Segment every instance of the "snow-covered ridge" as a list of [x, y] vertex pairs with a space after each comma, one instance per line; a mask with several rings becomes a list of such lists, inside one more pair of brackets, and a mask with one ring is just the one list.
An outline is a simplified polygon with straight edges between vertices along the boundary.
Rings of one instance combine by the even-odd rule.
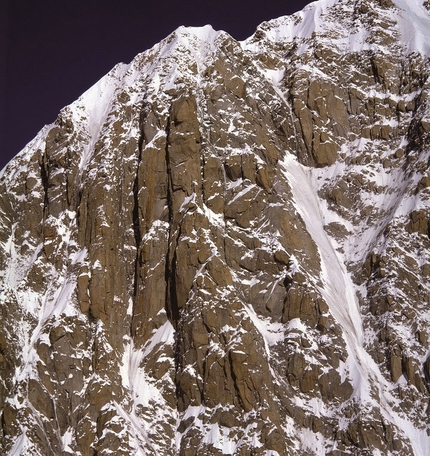
[[[430, 23], [429, 12], [420, 0], [407, 1], [403, 0], [394, 0], [393, 7], [381, 7], [375, 2], [364, 0], [360, 2], [354, 2], [350, 0], [321, 0], [309, 4], [301, 11], [290, 16], [284, 16], [261, 24], [257, 29], [256, 34], [244, 41], [243, 45], [245, 49], [253, 50], [260, 46], [256, 38], [260, 39], [260, 34], [264, 35], [265, 39], [278, 43], [288, 43], [297, 42], [299, 46], [299, 52], [304, 52], [309, 45], [308, 41], [315, 35], [329, 46], [333, 47], [342, 52], [357, 52], [369, 49], [376, 50], [381, 47], [368, 40], [369, 31], [365, 23], [359, 24], [351, 18], [357, 14], [354, 10], [362, 3], [366, 4], [388, 22], [394, 22], [390, 29], [391, 36], [398, 34], [397, 44], [401, 45], [408, 53], [419, 52], [425, 55], [430, 55]], [[335, 23], [329, 19], [329, 13], [339, 18], [340, 23]], [[342, 22], [347, 18], [347, 24]]]
[[[105, 119], [102, 114], [109, 109], [115, 89], [124, 85], [123, 77], [133, 69], [134, 76], [126, 82], [131, 85], [137, 77], [138, 61], [145, 55], [156, 53], [161, 61], [167, 60], [181, 48], [189, 51], [197, 65], [200, 74], [206, 66], [205, 62], [218, 50], [221, 41], [230, 36], [227, 32], [214, 30], [210, 24], [200, 27], [180, 26], [165, 39], [151, 49], [139, 55], [129, 64], [120, 63], [91, 87], [77, 100], [69, 105], [76, 123], [84, 123], [90, 138], [96, 137]], [[284, 16], [262, 23], [255, 34], [240, 43], [243, 49], [252, 52], [264, 52], [264, 44], [255, 40], [261, 31], [269, 41], [290, 43], [297, 40], [307, 42], [314, 34], [324, 35], [334, 30], [338, 35], [335, 39], [330, 38], [330, 45], [346, 52], [356, 52], [366, 49], [373, 49], [373, 44], [366, 42], [368, 32], [364, 26], [354, 30], [340, 30], [336, 25], [324, 20], [325, 13], [342, 5], [345, 11], [352, 12], [351, 0], [321, 0], [310, 3], [301, 11], [290, 16]], [[389, 17], [396, 22], [392, 33], [398, 32], [401, 37], [399, 43], [409, 52], [419, 52], [425, 55], [430, 55], [430, 14], [421, 0], [393, 0], [396, 8], [390, 10]], [[176, 69], [172, 68], [168, 80], [164, 79], [164, 88], [172, 87], [178, 75]], [[87, 153], [83, 157], [82, 165], [83, 167], [95, 143], [90, 139]], [[153, 79], [161, 81], [157, 72]], [[302, 51], [307, 48], [307, 44], [301, 44]]]

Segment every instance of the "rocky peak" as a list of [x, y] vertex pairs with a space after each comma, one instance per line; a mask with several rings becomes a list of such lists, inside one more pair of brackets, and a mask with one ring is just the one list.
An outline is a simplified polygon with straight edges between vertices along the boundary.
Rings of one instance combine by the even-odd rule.
[[321, 1], [308, 5], [302, 12], [263, 23], [253, 36], [241, 43], [209, 26], [179, 29], [127, 65], [121, 63], [61, 113], [4, 169], [0, 179], [0, 359], [1, 449], [3, 454], [128, 454], [263, 454], [267, 455], [344, 454], [428, 455], [429, 352], [430, 197], [429, 20], [428, 11], [422, 1]]

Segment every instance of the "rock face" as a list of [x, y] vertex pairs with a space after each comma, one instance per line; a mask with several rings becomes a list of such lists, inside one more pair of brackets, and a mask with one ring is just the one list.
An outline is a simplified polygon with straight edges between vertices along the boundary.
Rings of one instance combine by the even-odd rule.
[[264, 23], [243, 43], [210, 28], [180, 28], [154, 48], [137, 56], [130, 65], [120, 64], [73, 104], [63, 109], [54, 124], [48, 126], [4, 169], [0, 181], [0, 453], [14, 455], [333, 455], [427, 455], [430, 444], [430, 213], [430, 50], [428, 1], [324, 0], [309, 5], [303, 12]]

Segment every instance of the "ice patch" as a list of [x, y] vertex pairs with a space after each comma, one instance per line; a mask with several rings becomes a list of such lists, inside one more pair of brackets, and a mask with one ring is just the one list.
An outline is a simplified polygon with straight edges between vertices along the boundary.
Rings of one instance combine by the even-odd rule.
[[25, 453], [27, 449], [28, 443], [27, 437], [26, 435], [27, 429], [23, 427], [22, 432], [22, 433], [16, 440], [10, 451], [9, 456], [19, 456]]

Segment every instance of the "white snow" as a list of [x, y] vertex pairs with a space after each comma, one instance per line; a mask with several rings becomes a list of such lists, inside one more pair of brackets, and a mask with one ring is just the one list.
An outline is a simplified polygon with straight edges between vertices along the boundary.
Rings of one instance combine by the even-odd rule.
[[347, 272], [343, 260], [339, 258], [337, 253], [324, 229], [326, 223], [324, 215], [321, 211], [322, 206], [317, 195], [317, 185], [311, 171], [299, 164], [291, 154], [286, 154], [282, 167], [292, 189], [297, 210], [303, 216], [307, 229], [316, 243], [320, 252], [323, 287], [320, 291], [328, 304], [334, 316], [342, 326], [353, 345], [361, 345], [363, 340], [363, 332], [361, 324], [361, 316], [358, 308], [358, 304], [351, 278]]
[[[210, 409], [203, 405], [197, 406], [188, 406], [186, 410], [181, 414], [180, 419], [183, 422], [193, 418], [192, 425], [193, 429], [198, 429], [203, 436], [202, 443], [212, 445], [223, 454], [228, 455], [238, 454], [241, 447], [244, 443], [251, 443], [253, 448], [260, 448], [264, 445], [260, 442], [262, 432], [257, 430], [257, 423], [253, 421], [242, 429], [230, 428], [221, 426], [217, 423], [204, 422], [203, 420], [214, 412], [214, 409]], [[188, 432], [186, 430], [182, 433], [176, 432], [176, 447], [179, 448], [182, 437]], [[267, 456], [277, 456], [278, 452], [271, 450], [267, 450], [263, 453]], [[228, 412], [228, 406], [224, 407], [220, 405], [215, 409], [223, 409]], [[244, 434], [238, 439], [236, 433]]]
[[[282, 16], [276, 19], [264, 23], [259, 26], [257, 30], [261, 30], [265, 32], [265, 37], [269, 40], [275, 42], [290, 42], [298, 38], [303, 39], [307, 39], [311, 37], [313, 33], [321, 32], [324, 27], [324, 20], [320, 17], [326, 10], [334, 5], [339, 0], [320, 0], [322, 1], [313, 2], [309, 4], [301, 11], [291, 16]], [[245, 49], [256, 51], [258, 48], [253, 42], [253, 36], [241, 43]]]
[[27, 429], [25, 428], [22, 429], [22, 434], [17, 438], [9, 453], [9, 456], [20, 456], [25, 453], [25, 452], [27, 448], [27, 437], [26, 435]]
[[284, 340], [285, 334], [285, 328], [283, 324], [279, 323], [273, 323], [268, 319], [263, 319], [257, 316], [256, 312], [251, 305], [243, 303], [247, 314], [253, 323], [256, 328], [262, 336], [264, 341], [266, 354], [269, 359], [271, 355], [270, 346], [276, 345], [280, 341]]
[[74, 431], [71, 427], [70, 429], [69, 427], [62, 437], [63, 451], [69, 452], [73, 454], [73, 451], [71, 447], [69, 446], [71, 445], [73, 441]]
[[170, 345], [174, 343], [174, 335], [175, 331], [171, 323], [167, 320], [154, 334], [151, 338], [148, 344], [146, 344], [143, 354], [144, 357], [148, 355], [158, 344], [166, 344]]
[[102, 78], [73, 103], [66, 108], [71, 112], [73, 121], [76, 125], [86, 125], [85, 129], [88, 136], [88, 144], [83, 153], [81, 159], [80, 168], [83, 169], [91, 158], [96, 142], [100, 135], [101, 130], [104, 124], [112, 106], [114, 93], [120, 84], [123, 76], [129, 68], [129, 65], [123, 64], [119, 64]]
[[129, 426], [131, 433], [131, 445], [135, 447], [137, 451], [136, 450], [135, 456], [145, 456], [145, 452], [139, 444], [139, 441], [142, 440], [150, 447], [154, 455], [158, 453], [154, 449], [153, 445], [151, 441], [148, 437], [147, 432], [138, 416], [136, 416], [134, 412], [128, 413], [119, 403], [115, 402], [113, 404], [117, 413]]
[[[349, 373], [354, 389], [354, 396], [364, 407], [365, 403], [376, 405], [370, 390], [376, 386], [380, 400], [381, 412], [386, 419], [404, 432], [414, 449], [415, 456], [426, 456], [430, 445], [430, 439], [425, 430], [420, 430], [411, 422], [394, 411], [395, 400], [390, 393], [390, 387], [388, 381], [384, 378], [374, 360], [365, 350], [363, 344], [364, 339], [363, 335], [362, 320], [358, 306], [357, 291], [345, 266], [345, 257], [335, 250], [335, 245], [327, 235], [324, 228], [328, 214], [320, 210], [324, 208], [317, 194], [318, 186], [315, 177], [318, 171], [311, 168], [306, 168], [297, 162], [294, 156], [287, 153], [281, 166], [293, 192], [296, 208], [304, 219], [307, 229], [316, 243], [320, 253], [322, 286], [320, 292], [329, 306], [331, 312], [343, 329], [349, 356], [341, 371]], [[290, 326], [298, 324], [290, 322]]]
[[133, 341], [130, 337], [125, 340], [124, 351], [120, 373], [122, 378], [122, 382], [125, 387], [129, 389], [135, 405], [141, 404], [147, 407], [152, 399], [160, 403], [164, 402], [161, 393], [154, 384], [150, 380], [141, 365], [144, 359], [160, 344], [166, 344], [170, 345], [174, 343], [174, 329], [170, 322], [166, 321], [154, 334], [142, 349], [135, 349]]
[[430, 55], [430, 12], [423, 6], [424, 0], [392, 0], [400, 10], [398, 14], [398, 24], [402, 37], [402, 41], [410, 53], [411, 52], [418, 51], [425, 55]]
[[[265, 39], [275, 42], [296, 42], [300, 43], [299, 53], [303, 52], [308, 48], [307, 40], [315, 33], [321, 37], [327, 34], [325, 40], [329, 46], [335, 47], [342, 52], [355, 52], [367, 49], [372, 49], [384, 52], [382, 48], [367, 40], [369, 32], [364, 26], [349, 30], [340, 27], [334, 28], [333, 23], [325, 18], [327, 13], [338, 8], [340, 14], [344, 13], [353, 14], [347, 2], [336, 0], [320, 0], [309, 4], [301, 11], [291, 16], [285, 16], [263, 23], [257, 29], [264, 32]], [[430, 25], [429, 13], [423, 5], [423, 0], [393, 0], [399, 10], [379, 11], [382, 15], [386, 15], [387, 19], [396, 19], [397, 23], [392, 30], [400, 33], [400, 43], [409, 52], [420, 52], [425, 55], [430, 55]], [[254, 42], [254, 35], [242, 42], [243, 48], [251, 51], [264, 52], [264, 44]]]

